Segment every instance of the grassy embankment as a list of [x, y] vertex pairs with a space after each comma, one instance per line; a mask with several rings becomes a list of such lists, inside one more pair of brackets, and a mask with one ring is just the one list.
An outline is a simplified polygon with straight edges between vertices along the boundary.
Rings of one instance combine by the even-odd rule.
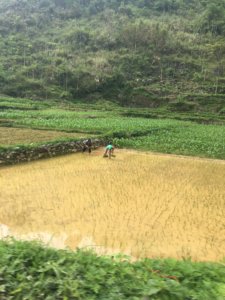
[[[185, 113], [177, 115], [170, 112], [165, 119], [166, 111], [162, 109], [157, 111], [151, 110], [135, 109], [126, 109], [107, 103], [104, 107], [99, 104], [90, 107], [83, 104], [73, 104], [65, 102], [63, 104], [28, 100], [4, 98], [0, 102], [2, 110], [0, 112], [0, 126], [17, 127], [61, 131], [59, 132], [81, 133], [85, 136], [95, 135], [100, 137], [104, 136], [110, 139], [114, 139], [114, 143], [118, 146], [167, 153], [171, 153], [223, 159], [225, 158], [225, 146], [223, 141], [225, 133], [224, 119], [220, 117], [217, 121], [222, 124], [209, 124], [211, 125], [199, 124], [198, 122], [215, 122], [216, 114], [211, 118], [206, 118], [205, 114], [195, 115]], [[68, 139], [68, 136], [62, 134], [60, 139]], [[5, 144], [0, 140], [0, 146], [4, 149]], [[57, 139], [53, 136], [50, 140], [53, 141]], [[197, 121], [197, 122], [187, 121], [188, 119]], [[23, 144], [27, 146], [26, 139]], [[178, 116], [182, 120], [177, 120]]]
[[67, 299], [110, 300], [125, 299], [136, 300], [140, 299], [145, 300], [152, 300], [165, 299], [178, 300], [182, 299], [191, 300], [223, 300], [225, 296], [225, 269], [223, 264], [203, 263], [194, 263], [188, 260], [184, 261], [177, 261], [172, 259], [164, 260], [157, 259], [153, 260], [147, 259], [131, 263], [126, 257], [120, 256], [112, 257], [98, 256], [94, 253], [82, 251], [73, 252], [62, 250], [56, 250], [49, 248], [45, 248], [35, 243], [19, 242], [10, 243], [0, 241], [0, 296], [2, 300], [7, 299], [21, 300], [30, 299], [55, 299]]

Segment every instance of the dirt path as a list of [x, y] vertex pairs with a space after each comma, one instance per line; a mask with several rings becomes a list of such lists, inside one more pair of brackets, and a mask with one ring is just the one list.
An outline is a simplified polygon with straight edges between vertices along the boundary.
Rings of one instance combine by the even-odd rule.
[[99, 149], [90, 156], [86, 154], [78, 154], [11, 167], [0, 168], [0, 233], [2, 237], [9, 235], [27, 239], [38, 238], [57, 247], [93, 247], [100, 253], [113, 253], [121, 251], [136, 257], [191, 257], [195, 260], [221, 260], [225, 255], [225, 188], [225, 161], [203, 159], [139, 152], [131, 150], [117, 150], [115, 159], [102, 158], [103, 149]]

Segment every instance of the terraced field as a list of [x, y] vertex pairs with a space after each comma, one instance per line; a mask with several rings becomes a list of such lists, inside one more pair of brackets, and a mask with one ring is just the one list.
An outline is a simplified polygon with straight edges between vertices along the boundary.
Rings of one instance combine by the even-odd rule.
[[6, 146], [22, 144], [27, 144], [45, 142], [53, 141], [58, 139], [73, 138], [80, 138], [85, 137], [85, 134], [79, 133], [71, 133], [56, 131], [39, 130], [35, 130], [24, 128], [16, 128], [0, 127], [0, 146]]
[[167, 257], [184, 258], [191, 257], [195, 260], [208, 261], [217, 261], [223, 259], [225, 255], [225, 221], [224, 217], [225, 203], [225, 161], [171, 156], [124, 150], [118, 150], [114, 159], [102, 158], [103, 148], [90, 155], [78, 154], [12, 167], [2, 168], [0, 176], [0, 218], [1, 222], [0, 233], [2, 237], [11, 235], [25, 239], [31, 239], [38, 238], [51, 245], [62, 248], [67, 246], [73, 249], [77, 247], [92, 247], [100, 253], [110, 253], [124, 252], [136, 258], [145, 257]]

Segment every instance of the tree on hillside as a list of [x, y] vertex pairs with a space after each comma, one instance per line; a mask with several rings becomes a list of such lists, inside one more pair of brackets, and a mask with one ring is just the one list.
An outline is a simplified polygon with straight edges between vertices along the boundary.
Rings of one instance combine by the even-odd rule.
[[217, 35], [220, 35], [225, 33], [225, 9], [223, 4], [218, 5], [214, 3], [210, 3], [200, 18], [199, 24], [200, 26], [200, 30], [203, 32], [210, 32]]

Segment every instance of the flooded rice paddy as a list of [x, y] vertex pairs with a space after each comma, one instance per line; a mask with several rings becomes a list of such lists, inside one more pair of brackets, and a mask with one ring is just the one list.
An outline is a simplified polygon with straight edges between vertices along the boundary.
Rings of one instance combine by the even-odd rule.
[[217, 261], [225, 258], [225, 165], [224, 161], [197, 159], [122, 150], [117, 151], [115, 159], [102, 158], [103, 150], [98, 150], [90, 156], [86, 154], [77, 154], [10, 167], [0, 168], [0, 234], [2, 238], [8, 236], [25, 239], [39, 239], [52, 246], [62, 248], [91, 247], [99, 253], [109, 254], [121, 252], [128, 254], [136, 258], [145, 257], [173, 257], [177, 258], [190, 257], [194, 260], [208, 261]]

